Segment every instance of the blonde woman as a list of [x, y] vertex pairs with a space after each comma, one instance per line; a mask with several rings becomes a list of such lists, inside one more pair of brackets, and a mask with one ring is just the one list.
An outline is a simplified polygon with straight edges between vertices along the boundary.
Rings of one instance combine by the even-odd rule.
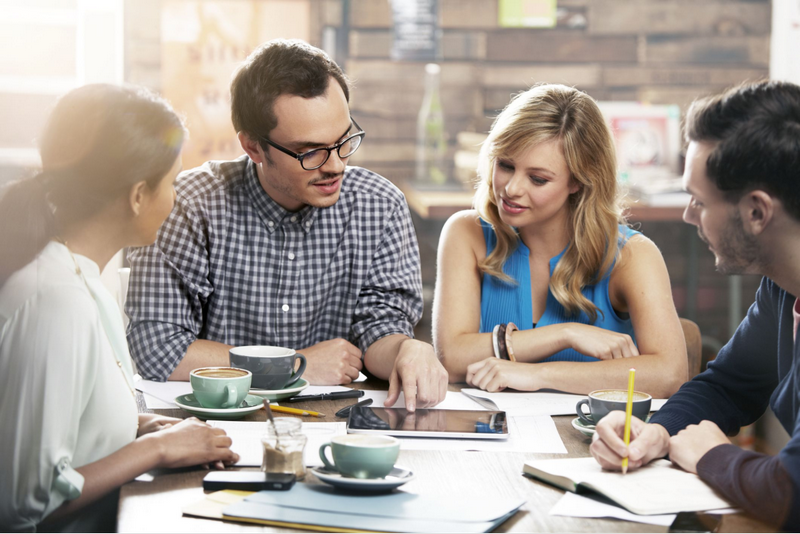
[[626, 387], [628, 368], [637, 368], [636, 388], [658, 397], [670, 397], [687, 378], [687, 358], [682, 331], [672, 299], [668, 274], [661, 253], [649, 239], [625, 226], [618, 201], [614, 144], [597, 104], [585, 93], [560, 85], [541, 85], [516, 96], [498, 117], [481, 151], [475, 209], [457, 213], [447, 221], [440, 238], [434, 317], [434, 344], [453, 381], [462, 381], [488, 391], [553, 389], [584, 394], [597, 389]]

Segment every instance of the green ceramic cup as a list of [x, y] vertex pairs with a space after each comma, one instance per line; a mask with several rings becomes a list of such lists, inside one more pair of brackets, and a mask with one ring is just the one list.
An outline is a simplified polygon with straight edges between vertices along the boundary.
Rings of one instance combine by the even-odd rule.
[[204, 408], [215, 409], [225, 409], [238, 407], [246, 397], [250, 389], [253, 374], [247, 370], [229, 367], [205, 367], [196, 369], [190, 372], [190, 382], [195, 398]]
[[[321, 445], [319, 453], [321, 458], [327, 469], [338, 472], [347, 477], [367, 479], [383, 478], [392, 470], [399, 454], [400, 442], [395, 438], [388, 436], [367, 435], [359, 434], [350, 434], [342, 436], [336, 436], [328, 443]], [[330, 447], [333, 458], [333, 463], [328, 457], [325, 451]]]

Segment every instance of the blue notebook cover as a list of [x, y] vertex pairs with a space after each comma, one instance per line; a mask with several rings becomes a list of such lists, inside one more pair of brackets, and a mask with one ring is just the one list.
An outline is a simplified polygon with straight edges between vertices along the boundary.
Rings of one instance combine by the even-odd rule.
[[331, 487], [299, 483], [288, 492], [264, 491], [251, 495], [241, 502], [224, 508], [223, 514], [227, 517], [353, 530], [420, 533], [425, 532], [460, 532], [477, 533], [491, 531], [509, 518], [526, 502], [522, 499], [509, 500], [487, 495], [479, 497], [468, 495], [422, 495], [398, 491], [386, 494], [368, 494], [344, 493]]

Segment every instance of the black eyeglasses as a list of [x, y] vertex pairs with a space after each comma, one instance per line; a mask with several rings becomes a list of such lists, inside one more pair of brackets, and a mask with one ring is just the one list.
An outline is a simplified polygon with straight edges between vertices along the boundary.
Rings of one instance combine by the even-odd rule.
[[259, 137], [269, 145], [282, 152], [297, 159], [304, 170], [314, 170], [319, 168], [325, 164], [329, 158], [332, 151], [336, 150], [341, 160], [350, 156], [359, 148], [366, 133], [351, 116], [351, 122], [359, 131], [330, 147], [315, 149], [302, 154], [298, 154], [290, 150], [275, 143], [266, 137]]

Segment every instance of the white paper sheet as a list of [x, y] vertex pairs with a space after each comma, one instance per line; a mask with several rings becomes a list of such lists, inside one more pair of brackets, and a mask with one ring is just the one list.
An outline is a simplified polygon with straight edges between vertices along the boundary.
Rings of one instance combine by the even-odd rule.
[[174, 402], [175, 398], [181, 395], [192, 393], [192, 389], [189, 381], [175, 381], [159, 382], [141, 379], [135, 381], [135, 385], [136, 389], [143, 392], [146, 405], [149, 409], [177, 409], [178, 407]]
[[[474, 410], [485, 410], [482, 406], [467, 397], [457, 392], [453, 392], [447, 391], [445, 400], [432, 408], [439, 409]], [[388, 395], [388, 391], [367, 390], [364, 396], [359, 399], [353, 399], [356, 401], [370, 398], [373, 399], [372, 407], [383, 407], [386, 399]], [[392, 407], [405, 408], [405, 395], [401, 392], [398, 399]]]
[[[237, 466], [249, 467], [254, 466], [258, 467], [262, 465], [263, 455], [263, 450], [260, 438], [266, 431], [266, 422], [208, 420], [209, 424], [215, 427], [224, 429], [233, 442], [231, 449], [241, 456]], [[303, 422], [303, 431], [308, 438], [304, 453], [304, 465], [309, 466], [323, 466], [319, 456], [319, 449], [322, 444], [330, 441], [334, 436], [346, 434], [346, 424], [342, 422]]]
[[[588, 396], [562, 393], [540, 392], [507, 392], [491, 393], [478, 389], [464, 388], [463, 393], [492, 400], [497, 405], [499, 409], [505, 411], [510, 416], [557, 415], [577, 415], [576, 404]], [[655, 411], [661, 408], [667, 399], [652, 399], [651, 410]]]
[[649, 515], [637, 515], [617, 506], [605, 503], [573, 493], [567, 491], [550, 511], [550, 515], [591, 518], [614, 518], [628, 521], [669, 527], [674, 520], [677, 514]]
[[[140, 378], [135, 381], [135, 388], [143, 392], [146, 405], [149, 409], [176, 409], [179, 407], [173, 402], [177, 396], [192, 393], [192, 389], [189, 381], [174, 381], [160, 382], [145, 380]], [[315, 386], [311, 385], [298, 394], [301, 395], [313, 395], [343, 391], [348, 391], [352, 389], [344, 386]], [[367, 379], [362, 373], [357, 381], [354, 382], [364, 381], [360, 378]]]
[[451, 451], [456, 450], [469, 451], [515, 452], [550, 454], [568, 454], [552, 418], [548, 416], [520, 416], [508, 418], [509, 436], [507, 440], [434, 439], [428, 438], [400, 438], [401, 444], [401, 450], [434, 450]]

